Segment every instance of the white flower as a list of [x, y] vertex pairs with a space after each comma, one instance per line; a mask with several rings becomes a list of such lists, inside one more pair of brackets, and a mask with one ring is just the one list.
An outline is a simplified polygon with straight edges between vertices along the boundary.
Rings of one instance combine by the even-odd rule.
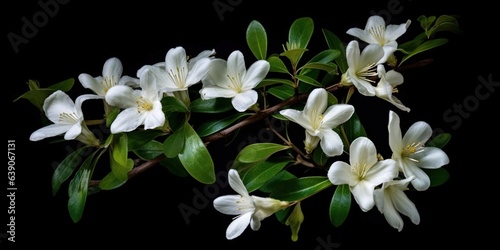
[[200, 91], [201, 98], [206, 99], [219, 98], [217, 97], [228, 98], [232, 98], [232, 104], [235, 109], [240, 112], [244, 112], [257, 102], [258, 98], [257, 92], [253, 90], [266, 76], [270, 68], [270, 64], [265, 60], [259, 60], [253, 63], [247, 70], [246, 68], [243, 54], [239, 51], [233, 51], [229, 56], [227, 62], [222, 59], [213, 59], [210, 69], [206, 75], [202, 80], [203, 87]]
[[46, 116], [53, 124], [48, 125], [33, 132], [30, 137], [30, 141], [38, 141], [50, 137], [52, 137], [64, 134], [64, 140], [70, 140], [77, 139], [89, 145], [99, 145], [99, 142], [85, 124], [81, 105], [85, 100], [92, 99], [98, 99], [99, 97], [93, 94], [89, 94], [78, 96], [75, 102], [64, 92], [58, 89], [44, 100], [43, 109]]
[[169, 50], [165, 57], [165, 62], [158, 63], [153, 65], [145, 65], [138, 70], [137, 74], [141, 76], [144, 70], [150, 70], [156, 78], [158, 91], [159, 90], [163, 92], [170, 93], [187, 90], [191, 86], [201, 81], [202, 77], [205, 75], [209, 68], [211, 60], [210, 56], [211, 56], [216, 52], [213, 50], [206, 50], [201, 52], [195, 57], [190, 59], [187, 57], [185, 49], [179, 46]]
[[90, 89], [96, 94], [102, 98], [105, 96], [107, 91], [112, 87], [118, 85], [125, 85], [133, 87], [137, 87], [139, 82], [138, 78], [134, 78], [127, 76], [122, 76], [123, 71], [123, 67], [121, 62], [117, 57], [112, 57], [107, 60], [104, 64], [102, 72], [102, 76], [94, 77], [86, 73], [83, 73], [78, 76], [78, 78], [81, 83], [83, 87]]
[[164, 125], [166, 118], [162, 110], [161, 97], [162, 96], [157, 89], [155, 78], [153, 74], [149, 70], [145, 70], [140, 77], [140, 84], [141, 90], [137, 90], [127, 86], [119, 85], [109, 89], [105, 97], [107, 102], [113, 106], [123, 109], [114, 120], [110, 128], [112, 133], [128, 132], [134, 130], [140, 125], [144, 125], [144, 129], [152, 129]]
[[403, 229], [404, 224], [403, 220], [399, 214], [400, 213], [410, 218], [411, 221], [417, 226], [420, 222], [420, 217], [417, 209], [415, 205], [407, 196], [403, 191], [408, 190], [408, 185], [413, 177], [392, 181], [383, 183], [382, 188], [374, 190], [374, 195], [375, 203], [378, 209], [384, 216], [389, 224], [400, 231]]
[[289, 202], [277, 200], [272, 198], [264, 198], [256, 196], [250, 196], [246, 188], [240, 178], [238, 171], [234, 169], [230, 169], [228, 174], [229, 184], [233, 190], [237, 192], [240, 195], [227, 195], [216, 198], [213, 202], [215, 209], [224, 214], [233, 215], [237, 215], [227, 228], [226, 233], [226, 238], [230, 240], [235, 238], [242, 234], [249, 224], [253, 231], [259, 230], [262, 220], [268, 217], [276, 212], [289, 206]]
[[446, 153], [438, 147], [425, 147], [425, 144], [432, 134], [432, 129], [428, 124], [422, 121], [417, 122], [410, 126], [410, 127], [403, 137], [401, 132], [399, 116], [394, 112], [390, 110], [388, 127], [389, 135], [389, 144], [393, 153], [392, 158], [397, 161], [400, 171], [402, 171], [405, 177], [414, 177], [411, 183], [416, 190], [421, 191], [428, 189], [430, 185], [430, 180], [427, 174], [421, 169], [435, 169], [440, 167], [449, 163], [449, 159]]
[[354, 112], [354, 106], [347, 104], [335, 104], [327, 108], [328, 102], [328, 94], [326, 90], [322, 88], [315, 88], [310, 94], [303, 111], [291, 109], [286, 109], [279, 112], [288, 119], [302, 126], [305, 130], [305, 148], [308, 154], [310, 153], [316, 148], [319, 142], [322, 149], [326, 155], [332, 157], [342, 154], [343, 150], [343, 143], [340, 137], [333, 129], [350, 119], [350, 118]]
[[391, 103], [401, 110], [409, 112], [411, 110], [402, 103], [398, 98], [393, 95], [393, 93], [397, 93], [397, 86], [403, 83], [404, 80], [402, 74], [396, 71], [392, 70], [386, 72], [384, 66], [379, 64], [378, 70], [378, 74], [380, 78], [379, 82], [375, 88], [375, 95], [380, 98], [385, 100]]
[[378, 160], [375, 146], [371, 140], [365, 137], [359, 137], [354, 140], [350, 146], [350, 164], [340, 161], [334, 162], [329, 169], [327, 174], [330, 181], [335, 185], [339, 185], [348, 184], [350, 190], [361, 209], [365, 212], [370, 210], [374, 205], [374, 188], [385, 182], [391, 181], [398, 175], [398, 170], [396, 162], [392, 159]]
[[354, 85], [362, 95], [369, 96], [375, 96], [375, 90], [373, 84], [375, 79], [378, 75], [376, 70], [377, 70], [378, 61], [383, 57], [384, 53], [383, 48], [377, 44], [373, 44], [367, 45], [360, 53], [359, 43], [353, 39], [346, 47], [346, 56], [348, 67], [347, 71], [342, 76], [341, 84], [345, 86]]
[[405, 23], [399, 25], [395, 25], [391, 24], [386, 26], [384, 19], [382, 17], [374, 15], [369, 17], [364, 30], [357, 28], [352, 28], [347, 31], [347, 34], [357, 37], [361, 40], [367, 43], [372, 44], [377, 44], [383, 47], [384, 52], [384, 56], [380, 59], [378, 63], [385, 63], [390, 55], [397, 50], [398, 44], [395, 40], [404, 34], [411, 23], [410, 19]]

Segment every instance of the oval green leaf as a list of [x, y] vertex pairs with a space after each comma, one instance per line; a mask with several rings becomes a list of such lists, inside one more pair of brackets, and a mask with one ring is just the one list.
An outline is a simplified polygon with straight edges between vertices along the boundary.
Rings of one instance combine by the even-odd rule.
[[89, 146], [84, 146], [79, 148], [65, 158], [58, 166], [55, 170], [52, 176], [52, 192], [54, 196], [58, 191], [63, 182], [65, 182], [72, 174], [76, 168], [82, 161], [82, 156], [85, 150], [89, 149]]
[[263, 161], [273, 154], [277, 152], [291, 148], [291, 146], [284, 145], [273, 143], [255, 143], [247, 146], [241, 150], [237, 156], [237, 160], [243, 163], [250, 163]]
[[248, 170], [243, 177], [242, 180], [246, 187], [248, 192], [252, 192], [258, 189], [268, 181], [278, 174], [288, 163], [293, 162], [293, 159], [288, 157], [286, 158], [282, 158], [265, 161], [257, 164]]
[[224, 118], [220, 120], [214, 120], [208, 121], [203, 123], [198, 127], [197, 132], [200, 137], [204, 137], [217, 132], [227, 127], [237, 121], [243, 117], [252, 115], [249, 113], [238, 113], [228, 117]]
[[447, 133], [443, 133], [436, 136], [430, 141], [425, 145], [428, 147], [432, 147], [443, 148], [451, 139], [451, 134]]
[[332, 225], [339, 227], [344, 222], [348, 215], [350, 210], [351, 200], [351, 194], [348, 184], [337, 186], [331, 201], [330, 205], [329, 214]]
[[165, 112], [188, 112], [189, 110], [184, 103], [177, 98], [172, 96], [164, 96], [161, 100], [162, 107], [162, 111]]
[[206, 113], [222, 113], [233, 109], [230, 98], [217, 98], [205, 100], [198, 98], [191, 102], [190, 107], [191, 112]]
[[163, 144], [163, 151], [165, 155], [169, 158], [177, 157], [179, 153], [183, 150], [185, 143], [185, 134], [184, 127], [185, 126], [181, 127], [172, 134], [166, 138]]
[[329, 30], [325, 29], [322, 29], [322, 31], [328, 47], [331, 49], [339, 51], [340, 55], [335, 58], [335, 61], [340, 69], [341, 72], [344, 73], [347, 71], [348, 67], [346, 56], [345, 47], [343, 43], [339, 38], [339, 37]]
[[185, 123], [184, 127], [185, 135], [185, 143], [184, 147], [182, 151], [179, 155], [179, 159], [182, 164], [189, 174], [195, 179], [200, 182], [204, 184], [211, 184], [215, 182], [215, 178], [214, 165], [210, 154], [203, 142], [195, 131], [189, 123]]
[[270, 72], [283, 73], [287, 73], [288, 75], [289, 71], [288, 68], [286, 66], [279, 56], [275, 55], [271, 55], [267, 60], [269, 62], [270, 66]]
[[306, 48], [312, 36], [314, 29], [314, 23], [312, 18], [308, 17], [303, 17], [295, 20], [290, 27], [288, 40], [289, 44], [291, 44], [293, 48]]
[[268, 93], [280, 99], [281, 100], [286, 100], [292, 97], [295, 93], [295, 89], [292, 87], [288, 85], [283, 85], [279, 86], [275, 86], [268, 89]]
[[267, 37], [266, 32], [264, 28], [260, 22], [253, 20], [249, 25], [246, 32], [246, 37], [247, 43], [250, 49], [254, 55], [258, 60], [264, 60], [267, 55]]
[[287, 201], [299, 201], [311, 196], [333, 185], [327, 177], [321, 176], [310, 176], [296, 179], [292, 179], [282, 182], [282, 184], [269, 195], [276, 199]]

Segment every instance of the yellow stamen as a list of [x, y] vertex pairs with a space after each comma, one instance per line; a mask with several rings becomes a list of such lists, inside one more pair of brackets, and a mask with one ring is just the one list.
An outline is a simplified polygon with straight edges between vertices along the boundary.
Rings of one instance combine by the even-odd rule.
[[136, 100], [137, 106], [138, 104], [138, 109], [139, 113], [143, 111], [148, 111], [152, 110], [153, 106], [153, 105], [149, 100], [144, 98], [142, 96]]

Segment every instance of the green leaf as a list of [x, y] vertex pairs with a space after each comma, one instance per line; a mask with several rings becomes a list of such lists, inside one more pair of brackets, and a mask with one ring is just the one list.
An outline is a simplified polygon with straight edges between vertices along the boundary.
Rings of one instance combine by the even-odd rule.
[[419, 45], [416, 49], [412, 51], [408, 54], [403, 57], [400, 63], [400, 65], [407, 60], [413, 56], [422, 52], [432, 49], [436, 47], [441, 46], [447, 43], [448, 41], [448, 39], [442, 38], [439, 38], [435, 39], [426, 41]]
[[293, 87], [286, 85], [280, 85], [282, 86], [278, 86], [272, 87], [268, 89], [268, 93], [280, 99], [281, 100], [286, 100], [290, 98], [295, 94], [295, 90]]
[[265, 60], [267, 53], [267, 37], [266, 32], [264, 28], [260, 22], [253, 20], [249, 25], [246, 32], [246, 37], [247, 43], [250, 49], [254, 55], [258, 60]]
[[[337, 75], [338, 73], [337, 65], [336, 64], [328, 63], [323, 63], [311, 62], [302, 66], [301, 69], [315, 69], [322, 70], [331, 75]], [[301, 74], [307, 71], [303, 70], [305, 71], [301, 71]], [[320, 85], [322, 84], [320, 83], [319, 83]]]
[[166, 138], [163, 144], [163, 152], [168, 158], [172, 158], [178, 156], [178, 155], [183, 149], [185, 144], [185, 140], [186, 134], [185, 136], [184, 126], [183, 126]]
[[14, 102], [22, 98], [28, 100], [42, 112], [43, 112], [43, 104], [46, 98], [53, 93], [58, 90], [65, 92], [69, 91], [72, 87], [74, 83], [74, 78], [70, 78], [65, 80], [51, 85], [46, 88], [40, 88], [39, 83], [34, 80], [29, 80], [28, 83], [30, 90], [26, 92], [17, 98], [13, 100]]
[[440, 167], [442, 168], [432, 169], [423, 169], [425, 173], [429, 176], [431, 184], [430, 186], [433, 187], [435, 187], [443, 184], [448, 181], [448, 180], [450, 176], [449, 172], [444, 168]]
[[68, 190], [69, 199], [68, 200], [68, 209], [70, 216], [75, 223], [79, 221], [82, 217], [86, 201], [88, 189], [88, 184], [95, 168], [97, 161], [104, 151], [105, 150], [101, 150], [101, 152], [97, 157], [96, 154], [98, 151], [93, 152], [83, 163], [73, 178], [70, 182]]
[[135, 150], [142, 147], [143, 146], [152, 140], [157, 137], [165, 134], [163, 131], [159, 130], [152, 129], [149, 129], [145, 130], [138, 130], [132, 131], [127, 133], [128, 143], [128, 150], [131, 151]]
[[276, 85], [276, 84], [287, 85], [291, 87], [293, 87], [294, 83], [290, 80], [289, 79], [271, 78], [267, 78], [269, 79], [264, 79], [264, 80], [260, 82], [256, 88], [260, 88], [265, 86]]
[[166, 167], [168, 171], [172, 174], [176, 176], [183, 177], [187, 177], [190, 175], [189, 174], [184, 167], [177, 156], [172, 158], [166, 158], [160, 161], [160, 164], [165, 167]]
[[151, 141], [147, 143], [141, 147], [133, 151], [137, 156], [144, 160], [151, 160], [156, 158], [163, 154], [163, 145], [162, 143], [155, 140], [151, 140]]
[[289, 163], [295, 161], [287, 156], [286, 158], [283, 158], [268, 160], [257, 164], [248, 170], [243, 177], [242, 180], [246, 187], [248, 192], [252, 192], [258, 189], [277, 174]]
[[233, 109], [230, 98], [217, 98], [205, 100], [204, 100], [200, 98], [191, 102], [190, 107], [191, 112], [206, 113], [222, 113]]
[[227, 127], [235, 122], [239, 120], [243, 117], [252, 115], [249, 113], [238, 113], [231, 116], [218, 120], [211, 120], [203, 123], [198, 127], [197, 132], [200, 137], [204, 137], [217, 132]]
[[189, 110], [184, 103], [177, 98], [172, 96], [164, 96], [161, 100], [162, 107], [162, 111], [165, 112], [189, 112]]
[[103, 190], [110, 190], [115, 189], [121, 186], [125, 183], [126, 183], [128, 179], [124, 179], [120, 180], [112, 173], [114, 172], [109, 172], [99, 183], [99, 188]]
[[110, 154], [111, 154], [110, 161], [111, 170], [116, 178], [121, 181], [128, 179], [128, 172], [133, 168], [133, 161], [131, 166], [129, 160], [132, 161], [132, 160], [128, 158], [128, 152], [127, 133], [122, 133], [120, 134], [115, 134], [113, 141], [111, 145]]
[[179, 156], [180, 161], [190, 175], [195, 179], [200, 182], [204, 184], [211, 184], [215, 182], [215, 178], [214, 165], [210, 154], [208, 150], [205, 145], [191, 125], [186, 122], [184, 126], [185, 136], [185, 144], [183, 149]]
[[314, 23], [312, 18], [308, 17], [303, 17], [295, 20], [290, 27], [288, 41], [290, 45], [291, 49], [301, 48], [306, 49], [312, 36], [314, 29]]
[[284, 145], [273, 143], [255, 143], [247, 146], [241, 150], [238, 154], [236, 158], [239, 161], [243, 163], [250, 163], [263, 161], [273, 154], [278, 152], [284, 150], [291, 148], [291, 146]]
[[341, 55], [340, 51], [336, 49], [328, 49], [323, 51], [322, 51], [308, 61], [308, 63], [321, 63], [325, 64], [329, 63], [333, 61]]
[[271, 193], [275, 190], [281, 187], [282, 183], [288, 180], [293, 179], [297, 179], [297, 177], [285, 170], [283, 170], [277, 174], [258, 189], [261, 191], [267, 193]]
[[321, 83], [319, 82], [315, 79], [305, 75], [297, 75], [296, 78], [305, 83], [316, 87], [322, 87]]
[[52, 192], [54, 196], [58, 191], [63, 182], [65, 182], [72, 174], [76, 168], [81, 162], [84, 151], [90, 147], [88, 146], [84, 146], [79, 148], [67, 156], [58, 166], [55, 170], [52, 177]]
[[295, 48], [297, 49], [292, 49], [285, 51], [280, 54], [280, 56], [284, 56], [288, 58], [294, 68], [297, 67], [299, 61], [303, 54], [308, 50], [304, 48]]
[[289, 74], [289, 70], [279, 56], [275, 55], [271, 55], [267, 60], [269, 62], [270, 66], [270, 72], [283, 73]]
[[451, 134], [447, 133], [443, 133], [436, 136], [430, 141], [426, 144], [426, 147], [433, 147], [442, 148], [449, 142], [451, 138]]
[[351, 194], [348, 184], [343, 184], [345, 185], [340, 185], [336, 187], [335, 191], [330, 204], [329, 214], [332, 225], [338, 227], [343, 224], [348, 215], [350, 210], [351, 200]]
[[107, 114], [106, 119], [106, 127], [108, 127], [109, 128], [120, 112], [121, 111], [120, 108], [114, 107], [116, 108], [112, 108], [110, 112]]
[[348, 67], [346, 56], [346, 49], [341, 39], [332, 32], [331, 31], [326, 29], [322, 29], [323, 34], [325, 38], [327, 45], [330, 49], [333, 49], [339, 51], [340, 55], [335, 58], [335, 60], [342, 73], [344, 73], [347, 71]]
[[313, 151], [312, 157], [313, 157], [314, 162], [318, 163], [320, 166], [324, 166], [329, 158], [323, 151], [321, 148], [322, 147], [316, 147]]
[[307, 198], [333, 185], [327, 177], [321, 176], [309, 176], [296, 179], [292, 179], [285, 181], [277, 188], [270, 194], [270, 197], [281, 200], [288, 201], [299, 201]]

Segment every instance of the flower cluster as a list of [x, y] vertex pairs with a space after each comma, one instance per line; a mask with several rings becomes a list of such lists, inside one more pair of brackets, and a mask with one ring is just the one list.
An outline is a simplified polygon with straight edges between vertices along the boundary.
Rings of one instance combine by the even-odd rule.
[[[267, 55], [267, 35], [263, 26], [257, 21], [252, 22], [247, 29], [247, 42], [256, 59], [247, 69], [246, 59], [240, 50], [233, 51], [226, 59], [217, 58], [215, 49], [205, 50], [190, 58], [182, 46], [172, 48], [166, 53], [165, 61], [141, 66], [134, 77], [124, 75], [121, 61], [114, 56], [105, 62], [100, 76], [83, 73], [77, 77], [81, 85], [94, 93], [81, 94], [74, 102], [64, 89], [73, 82], [65, 82], [51, 86], [52, 93], [38, 92], [40, 86], [32, 85], [33, 96], [43, 99], [42, 111], [52, 123], [33, 132], [29, 140], [36, 141], [62, 135], [65, 140], [78, 140], [94, 150], [82, 163], [71, 159], [84, 156], [80, 149], [61, 162], [53, 175], [53, 193], [57, 192], [61, 184], [73, 174], [69, 189], [68, 209], [74, 222], [80, 221], [89, 186], [94, 185], [100, 190], [108, 190], [120, 187], [131, 177], [155, 163], [167, 166], [172, 173], [181, 176], [190, 176], [206, 185], [215, 181], [214, 166], [208, 146], [210, 142], [237, 132], [246, 125], [265, 120], [268, 127], [282, 142], [254, 143], [239, 151], [228, 174], [229, 185], [237, 194], [220, 196], [213, 201], [214, 208], [221, 213], [236, 216], [226, 229], [227, 240], [240, 236], [249, 225], [252, 230], [259, 230], [262, 221], [274, 214], [279, 215], [280, 221], [291, 229], [293, 242], [297, 240], [300, 226], [305, 218], [300, 206], [311, 196], [329, 187], [336, 187], [330, 210], [330, 221], [337, 227], [345, 220], [352, 196], [362, 211], [366, 212], [376, 207], [390, 225], [399, 231], [403, 229], [404, 221], [400, 214], [409, 217], [412, 223], [419, 224], [420, 218], [416, 205], [408, 198], [406, 190], [425, 191], [434, 183], [427, 171], [439, 169], [450, 162], [442, 148], [445, 143], [436, 143], [429, 124], [423, 121], [415, 122], [403, 135], [400, 125], [400, 118], [395, 111], [389, 109], [388, 130], [388, 145], [393, 154], [385, 158], [378, 153], [374, 142], [366, 133], [349, 98], [355, 90], [364, 97], [377, 97], [389, 102], [402, 111], [411, 112], [394, 94], [405, 79], [397, 67], [413, 55], [427, 50], [433, 46], [423, 44], [432, 40], [437, 29], [432, 29], [444, 21], [451, 30], [454, 19], [449, 16], [419, 18], [425, 33], [403, 44], [396, 42], [410, 27], [411, 21], [396, 25], [386, 23], [381, 16], [370, 16], [364, 29], [352, 28], [346, 32], [355, 38], [344, 47], [335, 34], [325, 30], [324, 35], [329, 47], [303, 63], [314, 28], [311, 18], [299, 18], [291, 25], [289, 39], [282, 53]], [[104, 117], [99, 121], [109, 127], [111, 133], [104, 141], [99, 141], [88, 127], [93, 124], [84, 118], [82, 106], [86, 100], [102, 100]], [[110, 152], [109, 173], [101, 180], [91, 182], [93, 171], [105, 150]], [[325, 174], [318, 176], [297, 176], [286, 169], [293, 166], [316, 168]], [[286, 126], [285, 134], [274, 130], [268, 120], [271, 115]], [[303, 141], [287, 132], [293, 129], [305, 130]], [[198, 124], [191, 117], [209, 115]], [[449, 140], [449, 134], [441, 134], [440, 142]], [[347, 90], [347, 96], [339, 100], [342, 88]], [[268, 194], [263, 197], [249, 194], [255, 191]], [[222, 115], [222, 119], [210, 118], [215, 113]], [[285, 64], [282, 57], [289, 59], [290, 65]], [[403, 54], [403, 58], [398, 58], [396, 52]], [[434, 48], [441, 44], [433, 42]]]

